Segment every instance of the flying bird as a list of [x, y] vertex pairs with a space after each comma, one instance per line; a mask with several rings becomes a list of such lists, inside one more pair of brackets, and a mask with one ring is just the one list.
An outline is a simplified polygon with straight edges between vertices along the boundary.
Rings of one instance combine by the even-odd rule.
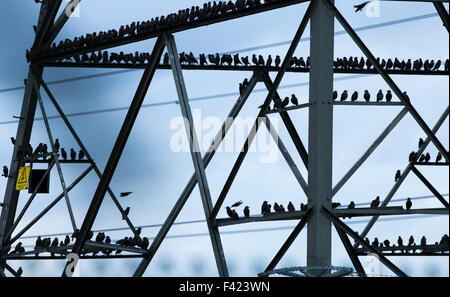
[[355, 13], [356, 13], [363, 10], [365, 6], [369, 3], [370, 3], [370, 1], [366, 1], [362, 3], [357, 5], [354, 5], [355, 10], [356, 8]]
[[126, 197], [132, 194], [134, 192], [121, 192], [120, 195], [120, 197]]
[[240, 201], [236, 202], [230, 206], [233, 208], [240, 206], [243, 202], [241, 199]]

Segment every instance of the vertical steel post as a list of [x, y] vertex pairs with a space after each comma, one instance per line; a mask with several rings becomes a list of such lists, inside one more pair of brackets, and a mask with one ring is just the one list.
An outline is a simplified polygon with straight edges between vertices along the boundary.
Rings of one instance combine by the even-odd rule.
[[309, 111], [309, 147], [308, 152], [309, 156], [308, 167], [308, 206], [313, 208], [308, 224], [307, 237], [307, 266], [331, 266], [331, 221], [320, 211], [323, 206], [331, 209], [332, 172], [333, 118], [333, 76], [334, 42], [334, 18], [323, 0], [312, 0], [310, 54], [311, 58], [310, 81], [310, 101], [311, 105]]
[[164, 37], [170, 60], [182, 114], [185, 120], [186, 131], [189, 142], [192, 157], [195, 169], [198, 184], [209, 231], [213, 249], [219, 274], [222, 277], [228, 277], [228, 271], [219, 232], [218, 227], [212, 224], [211, 220], [208, 219], [213, 208], [212, 201], [206, 176], [205, 170], [198, 142], [188, 98], [177, 50], [173, 35], [164, 35]]

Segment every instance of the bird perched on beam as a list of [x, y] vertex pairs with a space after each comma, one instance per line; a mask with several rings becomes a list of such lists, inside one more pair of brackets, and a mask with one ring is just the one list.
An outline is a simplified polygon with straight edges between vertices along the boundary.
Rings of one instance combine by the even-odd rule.
[[9, 174], [9, 170], [7, 166], [3, 166], [3, 172], [2, 176], [5, 176], [3, 177], [8, 178]]
[[426, 246], [427, 243], [426, 238], [424, 235], [421, 239], [421, 241], [420, 245], [422, 246]]
[[387, 102], [391, 102], [393, 97], [391, 90], [387, 90], [386, 99]]
[[126, 197], [132, 194], [134, 192], [121, 192], [120, 195], [120, 197]]
[[243, 202], [241, 199], [240, 201], [236, 202], [230, 206], [233, 208], [240, 206]]
[[289, 202], [287, 207], [289, 212], [294, 212], [295, 210], [295, 208], [293, 204], [291, 203], [293, 202]]
[[83, 159], [85, 155], [84, 151], [82, 150], [80, 150], [79, 153], [78, 158], [79, 156], [79, 160], [83, 160]]
[[348, 97], [348, 91], [346, 90], [345, 89], [341, 95], [340, 101], [345, 101]]
[[395, 182], [396, 182], [400, 179], [401, 175], [401, 171], [399, 170], [398, 169], [395, 175]]
[[442, 155], [439, 151], [436, 157], [436, 163], [440, 162], [442, 159]]
[[60, 147], [60, 143], [58, 138], [55, 139], [54, 148], [56, 153], [59, 152]]
[[333, 94], [333, 100], [336, 100], [338, 96], [338, 92], [336, 91], [334, 91]]
[[356, 8], [355, 13], [356, 13], [363, 10], [365, 6], [369, 3], [370, 3], [370, 1], [366, 1], [362, 3], [357, 5], [354, 5], [355, 10]]
[[250, 214], [250, 210], [248, 206], [245, 206], [244, 211], [243, 209], [244, 215], [246, 218], [249, 218]]
[[291, 102], [292, 104], [297, 106], [299, 103], [297, 98], [294, 93], [293, 95], [292, 93], [291, 98]]
[[64, 148], [61, 148], [61, 155], [64, 160], [67, 160], [67, 153]]
[[236, 211], [231, 209], [230, 207], [226, 207], [226, 210], [229, 217], [235, 220], [238, 220], [239, 218], [239, 217]]
[[410, 246], [414, 245], [414, 237], [412, 236], [410, 236], [408, 244], [408, 246]]
[[264, 214], [266, 213], [268, 202], [266, 201], [264, 201], [261, 207], [261, 214], [265, 215]]
[[407, 210], [411, 209], [412, 205], [412, 203], [411, 198], [407, 198], [406, 204], [406, 208]]
[[378, 196], [377, 195], [376, 199], [374, 199], [371, 203], [370, 208], [377, 208], [379, 206], [380, 202], [380, 197]]
[[424, 141], [421, 137], [419, 140], [418, 147], [421, 148], [423, 146], [424, 142]]
[[70, 156], [72, 161], [76, 159], [76, 153], [74, 149], [72, 147], [70, 150]]
[[354, 209], [355, 207], [355, 202], [353, 201], [351, 201], [347, 208], [350, 209]]
[[15, 145], [15, 141], [16, 142], [14, 137], [12, 137], [10, 138], [13, 145]]
[[377, 97], [376, 101], [379, 102], [381, 102], [383, 100], [384, 96], [384, 95], [381, 89], [380, 89], [378, 93], [377, 92]]
[[332, 205], [332, 209], [334, 209], [341, 206], [341, 203], [337, 202], [333, 202]]
[[308, 207], [307, 203], [306, 205], [302, 203], [301, 202], [300, 209], [302, 211], [306, 211]]
[[353, 102], [357, 101], [358, 97], [358, 92], [356, 91], [352, 94], [351, 101]]

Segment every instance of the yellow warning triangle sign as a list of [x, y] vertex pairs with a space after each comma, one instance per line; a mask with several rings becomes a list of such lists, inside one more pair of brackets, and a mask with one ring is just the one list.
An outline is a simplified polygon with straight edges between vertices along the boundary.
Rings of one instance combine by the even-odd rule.
[[24, 166], [26, 167], [21, 167], [19, 170], [18, 178], [16, 184], [16, 190], [18, 190], [18, 191], [27, 189], [28, 185], [31, 168], [30, 166]]

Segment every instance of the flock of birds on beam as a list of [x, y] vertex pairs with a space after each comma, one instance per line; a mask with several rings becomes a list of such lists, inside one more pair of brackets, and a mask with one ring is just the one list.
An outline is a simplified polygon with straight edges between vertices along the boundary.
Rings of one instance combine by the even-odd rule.
[[[408, 247], [414, 254], [416, 249], [410, 249], [416, 247], [415, 239], [411, 235], [408, 241], [408, 244], [405, 244], [401, 236], [398, 236], [397, 242], [397, 246], [394, 244], [391, 245], [390, 241], [386, 239], [382, 243], [375, 237], [371, 244], [369, 238], [365, 237], [365, 242], [375, 248], [393, 248], [392, 253], [399, 251], [402, 253], [409, 253]], [[440, 247], [445, 250], [449, 250], [450, 242], [449, 236], [446, 234], [444, 234], [439, 242], [435, 242], [434, 244], [436, 247]], [[420, 247], [424, 247], [427, 246], [427, 240], [425, 236], [422, 236], [420, 243]], [[423, 248], [422, 251], [426, 251]]]
[[[233, 55], [227, 54], [200, 54], [196, 56], [191, 52], [181, 52], [179, 55], [179, 60], [182, 65], [219, 66], [224, 66], [247, 67], [251, 66], [266, 67], [274, 67], [279, 68], [282, 61], [278, 54], [274, 58], [270, 54], [266, 59], [261, 55], [252, 54], [251, 56], [244, 56], [240, 57], [238, 53]], [[59, 62], [93, 63], [91, 64], [110, 64], [114, 63], [119, 64], [132, 65], [145, 64], [150, 62], [151, 54], [147, 52], [141, 53], [137, 51], [134, 53], [124, 53], [123, 51], [118, 53], [105, 51], [99, 51], [88, 54], [77, 55], [60, 59]], [[423, 62], [422, 58], [413, 61], [410, 59], [400, 61], [398, 58], [391, 59], [377, 58], [377, 62], [384, 70], [413, 71], [439, 71], [443, 63], [445, 72], [449, 70], [449, 58], [444, 63], [440, 60], [427, 59]], [[370, 70], [375, 69], [369, 59], [352, 57], [337, 58], [334, 62], [334, 69], [351, 70]], [[306, 58], [293, 56], [291, 59], [288, 67], [295, 68], [309, 69], [311, 65], [311, 61], [309, 56]], [[170, 59], [167, 51], [162, 58], [162, 65], [170, 65]]]
[[[41, 253], [49, 252], [53, 258], [56, 254], [66, 254], [63, 248], [68, 246], [78, 237], [80, 230], [76, 229], [71, 236], [66, 235], [63, 241], [56, 237], [52, 240], [51, 238], [41, 238], [41, 236], [37, 237], [33, 251], [36, 257]], [[135, 248], [147, 249], [149, 245], [149, 240], [146, 236], [141, 239], [138, 236], [142, 233], [142, 228], [136, 229], [137, 236], [131, 237], [127, 237], [117, 240], [116, 243], [118, 245]], [[82, 254], [92, 253], [94, 257], [100, 252], [107, 256], [111, 255], [115, 251], [116, 256], [121, 253], [123, 249], [116, 249], [108, 247], [101, 248], [93, 247], [86, 247]], [[112, 244], [112, 239], [103, 232], [99, 232], [95, 238], [95, 243], [104, 244]], [[26, 252], [22, 242], [18, 242], [13, 251], [10, 251], [11, 247], [6, 252], [10, 255], [21, 254]], [[90, 230], [87, 237], [87, 241], [91, 241], [94, 237], [94, 233]]]
[[[409, 156], [409, 162], [425, 163], [429, 163], [431, 159], [431, 155], [427, 152], [426, 154], [420, 154], [414, 151], [412, 151]], [[436, 157], [435, 162], [436, 163], [440, 163], [443, 159], [443, 157], [441, 153], [439, 151]], [[424, 144], [424, 140], [421, 138], [419, 139], [418, 148], [420, 149]]]
[[[353, 92], [351, 96], [349, 96], [348, 90], [345, 90], [341, 93], [340, 98], [337, 91], [333, 91], [333, 100], [337, 100], [339, 98], [339, 100], [343, 102], [350, 98], [351, 101], [353, 102], [357, 101], [359, 97], [359, 93], [356, 91]], [[393, 97], [392, 91], [388, 89], [385, 95], [383, 92], [384, 91], [380, 89], [376, 95], [376, 102], [382, 102], [385, 98], [387, 102], [391, 102]], [[371, 93], [367, 90], [365, 90], [363, 96], [363, 97], [366, 102], [370, 102], [371, 98]]]
[[76, 37], [72, 40], [68, 39], [59, 42], [59, 44], [53, 43], [51, 47], [47, 49], [40, 49], [31, 53], [27, 50], [27, 58], [44, 55], [62, 54], [68, 51], [87, 48], [105, 43], [122, 39], [127, 37], [142, 36], [150, 33], [168, 29], [194, 22], [208, 19], [212, 19], [220, 15], [222, 16], [227, 14], [254, 8], [254, 7], [268, 5], [272, 3], [280, 2], [283, 0], [236, 0], [235, 2], [231, 1], [225, 2], [220, 1], [217, 3], [216, 1], [204, 3], [202, 7], [198, 6], [193, 6], [189, 8], [164, 16], [153, 18], [149, 20], [141, 22], [133, 22], [128, 25], [119, 27], [119, 30], [100, 31], [99, 33], [87, 34], [80, 37]]
[[[231, 205], [226, 207], [226, 210], [228, 217], [234, 220], [239, 220], [240, 216], [235, 209], [243, 204], [242, 200]], [[274, 203], [273, 208], [274, 213], [278, 213], [293, 212], [297, 211], [293, 203], [290, 201], [287, 206], [287, 210], [282, 204], [278, 204], [277, 202]], [[261, 215], [267, 215], [272, 213], [272, 205], [267, 202], [269, 201], [264, 201], [261, 206]], [[378, 208], [380, 205], [380, 196], [378, 196], [370, 203], [370, 208]], [[249, 206], [245, 206], [243, 210], [244, 216], [246, 218], [250, 218], [250, 210]], [[412, 208], [412, 202], [411, 198], [407, 198], [405, 205], [406, 209], [409, 210]], [[308, 204], [300, 203], [300, 211], [306, 211], [308, 208]], [[340, 202], [332, 202], [332, 209], [338, 208], [342, 206]], [[355, 209], [356, 204], [352, 200], [347, 207], [347, 209]]]

